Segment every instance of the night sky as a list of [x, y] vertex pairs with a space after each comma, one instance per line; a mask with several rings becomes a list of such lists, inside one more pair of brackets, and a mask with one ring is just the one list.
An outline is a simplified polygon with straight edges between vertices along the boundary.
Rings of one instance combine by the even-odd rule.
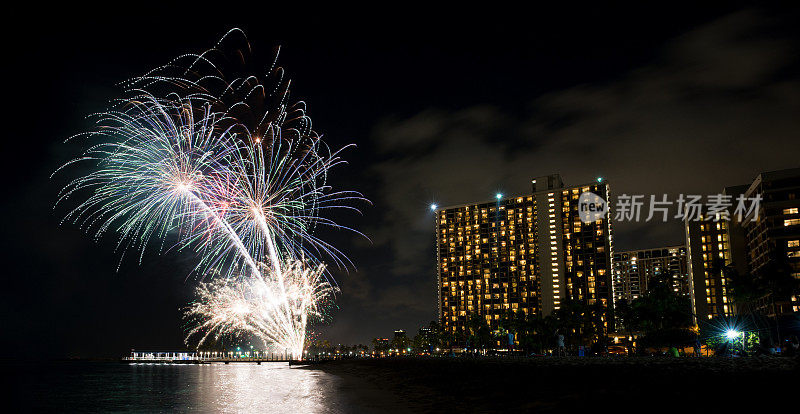
[[[69, 18], [53, 9], [50, 17], [23, 11], [13, 18], [20, 27], [4, 26], [3, 68], [5, 113], [2, 218], [3, 286], [0, 301], [2, 351], [47, 356], [119, 357], [132, 348], [181, 348], [185, 329], [180, 309], [192, 299], [194, 258], [189, 254], [148, 252], [141, 264], [127, 258], [118, 269], [113, 236], [96, 241], [73, 224], [59, 224], [67, 208], [52, 209], [58, 191], [70, 174], [49, 177], [58, 166], [80, 153], [80, 144], [62, 144], [64, 139], [89, 127], [84, 115], [102, 109], [119, 91], [116, 83], [142, 73], [181, 53], [203, 51], [233, 26], [244, 28], [258, 58], [268, 65], [274, 45], [282, 45], [280, 62], [293, 80], [292, 97], [306, 101], [316, 128], [334, 148], [355, 142], [358, 147], [344, 153], [350, 164], [331, 173], [333, 186], [361, 191], [374, 205], [362, 205], [363, 215], [342, 215], [339, 220], [364, 232], [370, 240], [341, 231], [321, 234], [346, 252], [357, 268], [335, 273], [342, 291], [330, 324], [314, 328], [332, 342], [363, 343], [401, 328], [412, 332], [436, 317], [436, 279], [433, 222], [428, 204], [450, 205], [491, 199], [495, 193], [514, 194], [529, 191], [531, 177], [560, 172], [568, 185], [606, 177], [614, 194], [710, 194], [726, 186], [750, 182], [759, 171], [800, 167], [800, 24], [798, 11], [742, 7], [555, 10], [436, 11], [403, 5], [403, 10], [320, 11], [243, 8], [220, 13], [214, 9], [170, 13], [153, 8], [131, 16], [82, 14]], [[622, 224], [615, 226], [616, 249], [655, 247], [683, 242], [683, 228], [677, 220], [668, 223]]]

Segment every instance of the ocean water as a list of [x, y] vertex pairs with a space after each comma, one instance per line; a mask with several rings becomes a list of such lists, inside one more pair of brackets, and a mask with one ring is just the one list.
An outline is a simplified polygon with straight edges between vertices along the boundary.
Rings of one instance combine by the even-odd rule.
[[186, 412], [333, 413], [346, 412], [345, 405], [337, 392], [339, 378], [319, 371], [289, 367], [287, 363], [264, 363], [260, 365], [245, 363], [197, 365], [139, 364], [127, 364], [111, 362], [5, 362], [3, 371], [5, 379], [11, 381], [3, 388], [11, 392], [10, 399], [17, 412]]

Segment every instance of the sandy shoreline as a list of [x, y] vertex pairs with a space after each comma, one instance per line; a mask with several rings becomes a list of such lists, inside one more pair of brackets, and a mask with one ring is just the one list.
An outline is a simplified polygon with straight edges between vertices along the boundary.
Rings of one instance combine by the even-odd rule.
[[648, 412], [693, 412], [697, 410], [739, 412], [748, 407], [795, 407], [798, 387], [798, 361], [784, 358], [548, 358], [516, 361], [502, 360], [475, 360], [456, 358], [401, 359], [333, 361], [304, 368], [324, 371], [341, 378], [340, 390], [349, 412], [589, 412], [626, 412], [633, 409]]

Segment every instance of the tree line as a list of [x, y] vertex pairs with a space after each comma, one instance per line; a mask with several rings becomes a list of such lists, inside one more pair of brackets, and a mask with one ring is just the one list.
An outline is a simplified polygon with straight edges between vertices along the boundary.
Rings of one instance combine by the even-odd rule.
[[436, 321], [431, 321], [425, 330], [421, 330], [412, 338], [402, 335], [396, 336], [389, 341], [384, 341], [377, 338], [373, 340], [373, 350], [377, 352], [409, 353], [413, 354], [440, 352], [453, 348], [464, 348], [485, 352], [503, 349], [532, 354], [544, 353], [556, 348], [559, 335], [563, 335], [565, 347], [574, 349], [580, 346], [605, 348], [609, 345], [608, 334], [621, 331], [627, 336], [637, 335], [641, 344], [645, 346], [678, 346], [693, 342], [696, 337], [693, 327], [690, 298], [672, 291], [669, 276], [665, 275], [651, 279], [648, 293], [630, 302], [619, 301], [615, 310], [600, 303], [590, 304], [567, 300], [549, 316], [529, 315], [522, 312], [510, 310], [503, 314], [493, 328], [481, 314], [470, 314], [465, 331], [455, 332], [445, 329]]

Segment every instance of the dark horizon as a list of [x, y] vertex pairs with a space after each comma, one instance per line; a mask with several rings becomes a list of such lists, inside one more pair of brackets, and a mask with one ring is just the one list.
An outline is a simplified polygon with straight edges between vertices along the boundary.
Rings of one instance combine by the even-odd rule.
[[[7, 267], [2, 305], [4, 354], [16, 350], [44, 356], [119, 357], [132, 348], [182, 348], [185, 327], [180, 310], [193, 299], [192, 255], [149, 251], [142, 261], [126, 258], [120, 267], [113, 236], [97, 241], [71, 223], [59, 225], [67, 209], [52, 207], [67, 175], [50, 178], [51, 173], [83, 148], [63, 140], [90, 127], [85, 115], [101, 109], [120, 91], [116, 84], [184, 53], [205, 50], [232, 27], [244, 28], [257, 58], [266, 66], [275, 45], [281, 45], [280, 63], [292, 80], [292, 99], [306, 101], [314, 125], [335, 148], [356, 142], [357, 148], [344, 152], [349, 165], [333, 170], [330, 181], [336, 188], [360, 190], [373, 204], [362, 205], [363, 215], [344, 215], [341, 221], [364, 232], [372, 241], [340, 231], [321, 234], [346, 252], [357, 268], [334, 273], [342, 290], [330, 323], [314, 328], [333, 343], [368, 344], [373, 337], [388, 337], [395, 328], [412, 332], [436, 318], [436, 267], [431, 203], [454, 205], [491, 199], [495, 193], [514, 194], [530, 192], [530, 178], [558, 172], [569, 185], [605, 178], [615, 194], [711, 194], [729, 186], [749, 183], [759, 172], [799, 167], [800, 41], [797, 10], [727, 6], [723, 8], [642, 10], [543, 10], [531, 16], [435, 16], [366, 23], [354, 17], [318, 17], [265, 24], [257, 9], [234, 18], [211, 16], [193, 21], [101, 19], [88, 14], [71, 21], [31, 15], [25, 29], [9, 30], [6, 75], [14, 106], [6, 139], [4, 217], [3, 250]], [[614, 228], [616, 249], [640, 249], [684, 243], [683, 225], [672, 220], [667, 223], [621, 223]]]

